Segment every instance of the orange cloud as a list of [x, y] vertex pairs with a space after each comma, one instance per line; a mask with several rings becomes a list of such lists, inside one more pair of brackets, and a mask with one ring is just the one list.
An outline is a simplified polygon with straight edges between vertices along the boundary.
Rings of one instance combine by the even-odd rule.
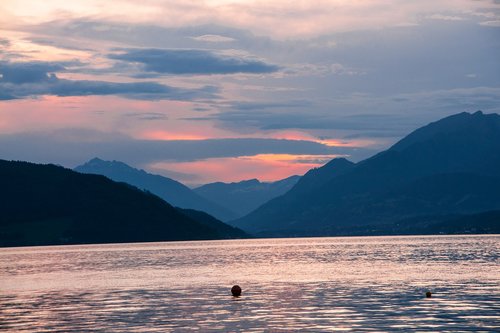
[[377, 141], [365, 139], [345, 140], [331, 138], [327, 139], [322, 139], [308, 133], [302, 132], [300, 131], [286, 130], [273, 133], [266, 137], [277, 139], [298, 140], [312, 141], [332, 147], [368, 147], [377, 144]]
[[187, 162], [162, 162], [149, 165], [150, 169], [161, 173], [162, 170], [179, 172], [196, 175], [191, 182], [184, 179], [183, 181], [189, 184], [206, 183], [218, 181], [231, 182], [256, 178], [262, 181], [276, 181], [294, 175], [301, 175], [313, 168], [320, 167], [329, 160], [338, 156], [335, 155], [301, 155], [279, 154], [258, 154], [260, 155], [225, 158], [214, 158], [201, 161]]
[[141, 110], [145, 101], [128, 101], [112, 96], [98, 96], [68, 97], [44, 96], [36, 99], [29, 99], [15, 100], [2, 102], [2, 111], [0, 114], [0, 122], [4, 123], [2, 130], [6, 133], [12, 133], [46, 131], [54, 130], [64, 128], [91, 128], [95, 130], [102, 131], [125, 132], [128, 126], [123, 126], [123, 121], [118, 116], [123, 114], [125, 110]]

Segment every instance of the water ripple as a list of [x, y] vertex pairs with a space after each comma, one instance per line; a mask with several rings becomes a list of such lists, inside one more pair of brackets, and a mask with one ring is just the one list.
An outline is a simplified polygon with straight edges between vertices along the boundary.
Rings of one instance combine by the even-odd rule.
[[[0, 331], [17, 332], [189, 332], [195, 330], [203, 332], [293, 332], [297, 331], [326, 332], [342, 331], [363, 332], [499, 332], [500, 284], [498, 254], [499, 236], [475, 237], [338, 238], [135, 244], [37, 248], [1, 249], [0, 257]], [[238, 282], [243, 288], [243, 297], [235, 298], [230, 295], [229, 287]], [[427, 290], [433, 290], [432, 298], [424, 298]]]

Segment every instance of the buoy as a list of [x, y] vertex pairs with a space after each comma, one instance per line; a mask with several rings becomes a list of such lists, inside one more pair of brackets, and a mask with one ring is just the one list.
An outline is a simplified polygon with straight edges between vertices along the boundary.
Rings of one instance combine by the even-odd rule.
[[241, 294], [242, 290], [240, 286], [236, 285], [235, 285], [231, 288], [231, 292], [234, 297], [239, 297]]
[[425, 293], [426, 297], [427, 298], [431, 298], [432, 294], [430, 291], [428, 291]]

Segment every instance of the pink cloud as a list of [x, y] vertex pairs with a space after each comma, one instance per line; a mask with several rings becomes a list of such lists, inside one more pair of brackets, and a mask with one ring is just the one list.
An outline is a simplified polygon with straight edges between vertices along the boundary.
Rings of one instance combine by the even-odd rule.
[[218, 181], [231, 182], [256, 178], [262, 181], [276, 181], [294, 175], [302, 175], [312, 168], [320, 167], [325, 161], [337, 157], [333, 155], [324, 156], [306, 155], [268, 154], [259, 154], [261, 155], [235, 157], [229, 158], [214, 158], [201, 161], [187, 162], [161, 162], [150, 165], [149, 168], [158, 172], [165, 170], [193, 174], [199, 176], [191, 182], [188, 180], [184, 179], [184, 183], [206, 183]]
[[[1, 107], [0, 118], [0, 129], [4, 134], [11, 133], [21, 133], [40, 132], [71, 128], [90, 129], [105, 132], [115, 132], [139, 139], [149, 139], [153, 140], [164, 139], [201, 138], [210, 137], [219, 135], [221, 131], [213, 129], [211, 124], [207, 122], [192, 122], [178, 119], [188, 116], [191, 111], [192, 103], [175, 101], [153, 101], [131, 100], [113, 96], [93, 96], [71, 97], [44, 96], [36, 99], [28, 99], [4, 101], [0, 102]], [[150, 114], [165, 115], [156, 121], [145, 121]]]

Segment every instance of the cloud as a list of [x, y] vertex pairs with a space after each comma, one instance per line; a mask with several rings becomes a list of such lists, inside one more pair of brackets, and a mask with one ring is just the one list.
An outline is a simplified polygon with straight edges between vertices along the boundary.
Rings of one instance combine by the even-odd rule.
[[170, 163], [170, 162], [155, 163], [148, 166], [161, 171], [162, 175], [165, 168], [168, 171], [175, 170], [192, 174], [197, 174], [199, 177], [184, 180], [188, 183], [195, 184], [219, 181], [232, 182], [240, 181], [243, 179], [259, 179], [262, 181], [273, 181], [295, 175], [301, 175], [313, 168], [319, 167], [334, 158], [340, 156], [334, 155], [317, 156], [299, 155], [275, 154], [258, 154], [260, 155], [221, 158], [211, 158], [203, 161]]
[[278, 102], [235, 102], [231, 103], [229, 108], [239, 110], [254, 110], [275, 109], [284, 109], [302, 107], [309, 107], [313, 105], [312, 101], [302, 100], [294, 100], [296, 101]]
[[153, 100], [169, 99], [174, 100], [189, 100], [214, 97], [218, 89], [212, 86], [207, 86], [196, 89], [188, 89], [173, 87], [154, 82], [132, 82], [122, 83], [86, 80], [71, 80], [58, 78], [54, 72], [65, 71], [64, 63], [32, 62], [15, 63], [7, 62], [0, 62], [0, 100], [9, 100], [44, 95], [67, 96], [112, 95], [117, 95], [132, 99]]
[[196, 37], [192, 37], [193, 40], [204, 42], [217, 43], [231, 42], [235, 41], [235, 39], [230, 37], [218, 35], [209, 34], [205, 34], [205, 35], [198, 36]]
[[64, 71], [65, 67], [59, 63], [35, 62], [24, 62], [14, 63], [0, 62], [0, 73], [2, 76], [0, 82], [5, 82], [15, 84], [34, 83], [48, 81], [52, 78], [49, 74], [59, 71]]
[[17, 160], [27, 160], [39, 163], [55, 163], [70, 167], [74, 167], [96, 156], [108, 160], [119, 160], [133, 166], [143, 168], [156, 173], [160, 173], [188, 183], [201, 183], [215, 181], [237, 181], [248, 178], [258, 178], [271, 181], [287, 177], [293, 174], [302, 174], [311, 168], [320, 166], [336, 156], [348, 156], [350, 160], [358, 161], [372, 155], [376, 152], [365, 148], [349, 147], [333, 147], [318, 142], [302, 140], [258, 139], [222, 139], [165, 141], [137, 140], [117, 133], [106, 133], [83, 129], [69, 129], [40, 133], [0, 134], [0, 155], [2, 159]]
[[136, 112], [132, 113], [128, 113], [123, 116], [128, 117], [134, 118], [140, 120], [154, 121], [157, 120], [167, 120], [168, 118], [165, 114], [158, 112]]
[[65, 39], [64, 36], [55, 36], [50, 38], [38, 37], [32, 37], [28, 38], [29, 41], [35, 44], [46, 46], [55, 47], [60, 49], [82, 51], [87, 51], [91, 52], [96, 50], [86, 47], [82, 47], [82, 43], [77, 42], [79, 41], [69, 40]]
[[187, 119], [194, 121], [215, 121], [218, 127], [241, 133], [249, 133], [257, 131], [272, 132], [278, 130], [298, 129], [310, 133], [316, 133], [316, 136], [335, 134], [336, 137], [355, 138], [359, 137], [372, 138], [400, 138], [415, 129], [437, 119], [459, 112], [473, 112], [480, 110], [487, 112], [500, 112], [500, 88], [494, 87], [473, 87], [469, 88], [448, 89], [386, 95], [370, 94], [350, 94], [329, 101], [325, 104], [320, 100], [312, 102], [312, 107], [307, 104], [303, 107], [299, 104], [295, 107], [277, 102], [275, 104], [257, 103], [244, 104], [235, 103], [224, 108], [220, 112]]
[[9, 40], [4, 38], [0, 38], [0, 46], [5, 47], [7, 47], [11, 45], [10, 41]]
[[500, 20], [494, 20], [490, 21], [485, 21], [480, 23], [480, 25], [484, 26], [493, 27], [500, 27]]
[[318, 142], [303, 140], [270, 139], [248, 138], [193, 140], [171, 140], [167, 141], [149, 140], [138, 140], [119, 134], [107, 133], [91, 130], [74, 128], [49, 132], [8, 134], [0, 135], [0, 155], [4, 159], [16, 159], [47, 163], [59, 163], [64, 165], [73, 166], [93, 157], [97, 156], [107, 159], [121, 160], [136, 165], [142, 165], [157, 162], [167, 161], [176, 162], [187, 162], [198, 161], [213, 158], [224, 158], [246, 156], [253, 156], [263, 154], [316, 155], [320, 158], [326, 155], [349, 155], [363, 149], [355, 147], [333, 147]]
[[[163, 26], [157, 23], [132, 23], [128, 21], [121, 21], [117, 20], [112, 22], [96, 19], [73, 18], [68, 20], [56, 19], [32, 26], [26, 26], [22, 28], [33, 36], [29, 40], [62, 48], [79, 49], [84, 45], [89, 46], [95, 45], [110, 46], [109, 42], [118, 43], [132, 47], [195, 49], [209, 45], [211, 49], [227, 48], [229, 41], [231, 47], [247, 49], [249, 45], [269, 40], [268, 38], [255, 36], [248, 31], [227, 26], [211, 24], [197, 24], [181, 27], [173, 27]], [[81, 43], [82, 39], [86, 43]]]
[[428, 19], [438, 20], [453, 21], [459, 21], [464, 20], [464, 18], [459, 16], [448, 15], [438, 14], [435, 14], [427, 16]]
[[[351, 68], [346, 66], [339, 63], [327, 64], [303, 64], [298, 64], [288, 67], [285, 73], [290, 76], [309, 76], [314, 75], [319, 77], [322, 76], [329, 76], [333, 75], [338, 76], [358, 76], [367, 75], [366, 71], [359, 68]], [[328, 45], [327, 45], [322, 46], [327, 49]]]
[[196, 49], [185, 50], [163, 49], [125, 49], [123, 53], [111, 54], [107, 55], [111, 59], [125, 61], [131, 63], [139, 63], [143, 65], [144, 71], [162, 74], [199, 74], [203, 75], [220, 74], [251, 73], [256, 74], [271, 73], [279, 70], [278, 66], [265, 63], [263, 61], [251, 58], [222, 55], [211, 51]]
[[[14, 4], [5, 5], [8, 12], [20, 17], [40, 21], [53, 17], [54, 13], [65, 13], [70, 17], [90, 17], [99, 13], [113, 21], [122, 20], [134, 23], [159, 22], [173, 28], [187, 27], [199, 24], [214, 24], [232, 26], [253, 31], [259, 35], [271, 35], [275, 38], [288, 39], [302, 39], [308, 36], [326, 34], [334, 32], [378, 29], [386, 27], [400, 27], [406, 25], [420, 23], [419, 18], [434, 14], [445, 13], [452, 15], [490, 11], [498, 8], [498, 3], [493, 1], [449, 0], [421, 0], [417, 1], [397, 0], [348, 1], [317, 0], [313, 1], [302, 1], [294, 6], [290, 6], [290, 1], [281, 0], [267, 1], [191, 1], [179, 0], [157, 1], [133, 1], [127, 0], [105, 1], [49, 1], [38, 7], [32, 5], [32, 0], [16, 0]], [[113, 33], [113, 27], [102, 25], [91, 28], [97, 33]], [[123, 30], [127, 32], [126, 25]], [[212, 34], [217, 32], [206, 32]]]
[[304, 129], [348, 130], [365, 131], [379, 131], [401, 133], [400, 129], [405, 123], [403, 117], [386, 115], [382, 116], [372, 115], [350, 116], [341, 116], [333, 114], [323, 114], [319, 113], [313, 114], [306, 112], [288, 112], [285, 117], [279, 113], [265, 111], [259, 112], [255, 110], [235, 110], [214, 115], [213, 118], [226, 124], [231, 127], [256, 127], [262, 130]]

